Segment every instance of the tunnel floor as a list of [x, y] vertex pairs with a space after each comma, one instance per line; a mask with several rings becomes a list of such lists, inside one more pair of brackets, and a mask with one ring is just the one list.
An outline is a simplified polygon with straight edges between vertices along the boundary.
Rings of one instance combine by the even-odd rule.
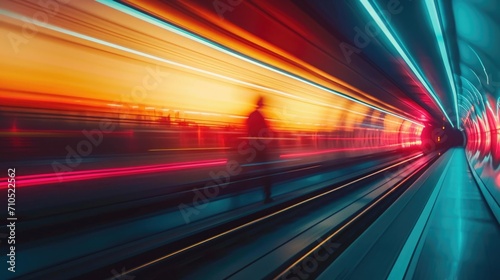
[[[500, 274], [500, 268], [496, 257], [500, 248], [500, 227], [484, 198], [469, 169], [463, 148], [455, 148], [450, 150], [428, 170], [428, 174], [423, 175], [419, 187], [405, 205], [400, 207], [396, 204], [383, 215], [348, 250], [321, 275], [320, 279], [335, 279], [339, 277], [347, 279], [359, 279], [375, 275], [386, 279], [493, 279]], [[405, 219], [414, 221], [409, 225], [399, 221]], [[418, 196], [424, 189], [428, 188], [426, 196]], [[397, 235], [408, 236], [403, 241]]]

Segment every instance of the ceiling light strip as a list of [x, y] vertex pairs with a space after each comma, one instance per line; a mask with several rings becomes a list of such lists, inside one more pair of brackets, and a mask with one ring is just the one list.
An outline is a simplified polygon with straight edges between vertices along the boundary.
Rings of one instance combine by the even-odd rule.
[[441, 55], [452, 91], [453, 96], [457, 122], [457, 127], [460, 127], [460, 123], [458, 113], [458, 101], [457, 94], [456, 85], [451, 68], [451, 60], [448, 54], [446, 43], [443, 32], [442, 28], [440, 15], [438, 9], [434, 0], [426, 0], [426, 5], [428, 13], [430, 17], [437, 41]]
[[452, 127], [454, 127], [453, 123], [446, 112], [442, 105], [440, 100], [434, 92], [430, 87], [428, 83], [417, 68], [407, 53], [399, 42], [392, 33], [373, 5], [371, 4], [369, 0], [360, 0], [361, 3], [386, 36], [390, 42], [412, 71], [436, 103], [450, 123]]

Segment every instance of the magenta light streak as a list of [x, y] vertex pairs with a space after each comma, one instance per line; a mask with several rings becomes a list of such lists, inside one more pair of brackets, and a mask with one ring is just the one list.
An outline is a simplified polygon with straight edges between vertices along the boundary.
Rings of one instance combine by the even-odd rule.
[[[40, 174], [23, 176], [16, 177], [16, 186], [19, 187], [34, 186], [38, 185], [53, 184], [64, 182], [80, 181], [121, 176], [127, 176], [160, 172], [181, 170], [199, 167], [205, 167], [221, 165], [225, 164], [228, 160], [224, 159], [215, 159], [213, 160], [199, 161], [163, 164], [138, 166], [134, 167], [114, 168], [67, 172], [60, 175], [53, 173]], [[0, 189], [5, 189], [7, 185], [2, 185]], [[7, 181], [7, 178], [1, 178], [2, 181]]]

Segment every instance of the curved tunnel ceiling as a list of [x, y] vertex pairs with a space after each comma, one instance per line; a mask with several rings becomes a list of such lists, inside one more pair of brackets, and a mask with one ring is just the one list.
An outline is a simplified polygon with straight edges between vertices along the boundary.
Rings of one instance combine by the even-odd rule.
[[[489, 34], [500, 34], [500, 21], [493, 11], [497, 11], [500, 7], [500, 2], [491, 0], [478, 1], [462, 0], [457, 0], [453, 2], [453, 13], [456, 23], [456, 41], [459, 59], [456, 63], [460, 65], [455, 75], [460, 78], [459, 80], [462, 94], [467, 98], [470, 103], [464, 102], [463, 105], [468, 111], [475, 107], [485, 111], [488, 108], [498, 116], [498, 102], [500, 95], [500, 60], [497, 54], [500, 43], [500, 38], [497, 36], [492, 36]], [[466, 116], [467, 112], [463, 111], [462, 117]]]
[[[454, 112], [450, 86], [447, 82], [444, 66], [441, 62], [439, 48], [426, 9], [422, 2], [416, 1], [326, 1], [315, 0], [309, 3], [310, 8], [326, 22], [330, 29], [338, 30], [343, 37], [361, 50], [358, 55], [371, 62], [399, 89], [413, 102], [419, 105], [428, 112], [431, 122], [440, 122], [444, 115], [443, 111], [452, 116]], [[418, 73], [429, 86], [430, 90], [435, 93], [439, 102], [434, 101], [428, 91], [396, 49], [393, 42], [389, 39], [376, 20], [363, 6], [362, 2], [366, 2], [375, 8], [375, 12], [383, 21], [400, 48], [405, 51], [409, 61], [413, 62]], [[362, 44], [362, 38], [368, 38], [370, 43]]]
[[[308, 6], [310, 11], [341, 36], [362, 50], [358, 55], [371, 62], [413, 101], [429, 112], [434, 122], [438, 122], [442, 119], [460, 127], [472, 107], [489, 108], [498, 115], [500, 84], [499, 58], [495, 55], [500, 38], [491, 34], [500, 34], [500, 24], [494, 12], [500, 8], [500, 2], [492, 0], [477, 1], [467, 0], [441, 1], [429, 0], [421, 1], [371, 0], [349, 1], [328, 1], [314, 0], [309, 2], [295, 1], [303, 6]], [[368, 43], [361, 45], [363, 38], [368, 38]], [[434, 93], [436, 98], [431, 98]]]

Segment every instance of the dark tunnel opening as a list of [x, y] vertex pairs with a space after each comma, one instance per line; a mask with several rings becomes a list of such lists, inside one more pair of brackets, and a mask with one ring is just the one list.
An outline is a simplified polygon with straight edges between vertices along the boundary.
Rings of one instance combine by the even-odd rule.
[[465, 147], [466, 139], [464, 135], [461, 130], [454, 128], [447, 124], [442, 125], [432, 125], [426, 126], [423, 130], [421, 135], [422, 143], [422, 148], [425, 153], [429, 153], [433, 151], [440, 150], [447, 150], [453, 147]]

